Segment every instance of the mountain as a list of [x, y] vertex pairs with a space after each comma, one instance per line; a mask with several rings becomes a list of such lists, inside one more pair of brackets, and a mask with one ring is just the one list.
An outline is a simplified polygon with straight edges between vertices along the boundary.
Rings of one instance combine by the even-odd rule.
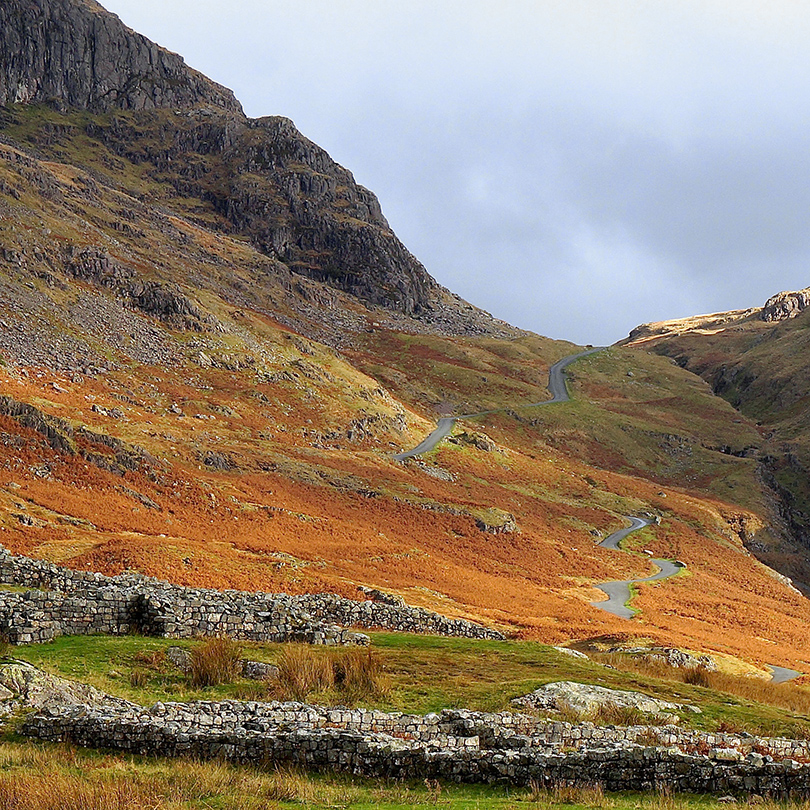
[[[616, 347], [582, 359], [568, 369], [572, 400], [545, 407], [549, 366], [578, 347], [512, 328], [442, 288], [394, 235], [375, 196], [283, 117], [247, 119], [232, 95], [94, 4], [80, 0], [11, 0], [0, 7], [0, 391], [0, 542], [14, 552], [111, 574], [130, 568], [182, 584], [289, 592], [330, 591], [356, 597], [358, 586], [378, 588], [451, 616], [474, 618], [516, 636], [553, 642], [634, 635], [732, 657], [748, 672], [774, 661], [801, 668], [810, 609], [801, 593], [747, 550], [789, 542], [777, 484], [761, 477], [770, 438], [697, 375], [652, 352]], [[669, 581], [637, 587], [638, 618], [629, 623], [591, 605], [600, 582], [649, 575], [651, 556], [682, 560], [687, 569]], [[394, 454], [417, 445], [443, 414], [470, 414], [434, 452], [404, 464]], [[632, 537], [622, 554], [595, 543], [639, 513], [660, 521]]]
[[681, 366], [703, 377], [716, 393], [757, 424], [763, 436], [761, 459], [766, 480], [780, 496], [780, 510], [794, 543], [756, 544], [752, 547], [761, 557], [803, 583], [810, 582], [810, 333], [810, 289], [777, 293], [761, 307], [639, 326], [630, 335], [627, 344], [671, 357]]
[[[130, 29], [92, 0], [13, 0], [0, 7], [0, 104], [13, 110], [4, 120], [4, 127], [36, 128], [31, 141], [53, 155], [72, 144], [81, 131], [87, 153], [71, 156], [109, 182], [112, 160], [123, 160], [137, 167], [139, 179], [151, 179], [150, 198], [223, 233], [241, 236], [281, 269], [326, 283], [371, 304], [425, 319], [451, 331], [502, 331], [504, 327], [443, 290], [393, 234], [374, 196], [282, 116], [248, 120], [231, 92], [186, 66], [181, 57], [161, 48]], [[44, 105], [58, 112], [45, 121], [31, 121], [31, 105]], [[139, 196], [144, 189], [127, 187], [127, 179], [116, 176], [114, 182]]]

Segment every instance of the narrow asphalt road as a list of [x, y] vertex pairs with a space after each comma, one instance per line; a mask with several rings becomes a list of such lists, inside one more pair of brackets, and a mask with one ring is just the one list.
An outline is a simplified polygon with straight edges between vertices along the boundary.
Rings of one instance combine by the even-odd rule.
[[772, 683], [784, 683], [803, 675], [803, 673], [787, 668], [774, 665], [768, 665], [772, 672]]
[[[570, 401], [566, 379], [564, 372], [567, 367], [580, 358], [602, 350], [598, 347], [568, 356], [553, 364], [549, 369], [548, 391], [551, 395], [551, 399], [525, 405], [519, 407], [538, 407], [556, 403]], [[455, 423], [459, 419], [478, 417], [507, 410], [507, 408], [484, 411], [439, 419], [437, 426], [426, 438], [413, 449], [396, 454], [393, 458], [397, 461], [402, 461], [428, 452], [434, 449], [440, 441], [450, 434]]]
[[[630, 586], [635, 583], [656, 581], [670, 577], [678, 573], [684, 566], [680, 563], [662, 559], [651, 560], [660, 569], [657, 573], [649, 577], [622, 581], [613, 581], [599, 584], [595, 586], [609, 597], [606, 601], [595, 601], [590, 604], [606, 611], [621, 618], [630, 619], [636, 614], [626, 604], [630, 598]], [[630, 526], [612, 533], [598, 545], [615, 550], [620, 550], [620, 543], [630, 534], [652, 524], [650, 519], [627, 516], [631, 522]]]

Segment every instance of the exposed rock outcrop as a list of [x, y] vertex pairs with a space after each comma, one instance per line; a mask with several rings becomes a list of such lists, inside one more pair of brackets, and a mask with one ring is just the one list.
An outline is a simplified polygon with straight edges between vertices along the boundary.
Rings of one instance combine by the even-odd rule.
[[[213, 205], [231, 230], [248, 237], [256, 248], [287, 266], [295, 273], [343, 290], [370, 304], [385, 307], [412, 316], [425, 316], [449, 303], [450, 314], [461, 311], [423, 267], [392, 232], [375, 195], [357, 183], [351, 173], [331, 159], [327, 152], [301, 134], [291, 120], [277, 115], [248, 121], [222, 111], [198, 110], [180, 114], [167, 110], [135, 117], [120, 116], [94, 122], [86, 130], [115, 153], [138, 163], [151, 163], [157, 176], [174, 184], [180, 195], [198, 197]], [[488, 322], [492, 320], [472, 309], [461, 320]], [[215, 155], [218, 170], [212, 175], [199, 169]]]
[[203, 331], [222, 328], [212, 314], [206, 312], [175, 286], [158, 281], [141, 278], [133, 268], [115, 260], [104, 251], [96, 248], [78, 250], [72, 247], [68, 249], [64, 269], [72, 277], [112, 291], [129, 307], [140, 310], [175, 328], [196, 331]]
[[1, 711], [9, 712], [18, 708], [51, 709], [80, 704], [92, 709], [135, 710], [139, 707], [128, 701], [107, 694], [90, 685], [61, 678], [36, 668], [27, 662], [13, 660], [0, 665], [0, 700], [2, 704]]
[[772, 322], [792, 318], [798, 315], [810, 305], [810, 287], [799, 291], [792, 292], [788, 291], [781, 292], [773, 296], [765, 303], [760, 316], [763, 321]]
[[475, 517], [475, 522], [478, 529], [489, 534], [506, 534], [519, 533], [520, 529], [515, 518], [512, 514], [497, 508], [491, 508], [486, 515]]
[[557, 711], [568, 709], [584, 715], [592, 714], [602, 708], [611, 707], [635, 709], [643, 713], [656, 715], [684, 710], [698, 712], [696, 707], [660, 700], [640, 693], [566, 681], [546, 684], [529, 694], [513, 701], [515, 705], [536, 710]]
[[216, 107], [241, 115], [241, 106], [230, 91], [188, 67], [181, 56], [166, 50], [125, 26], [119, 19], [92, 0], [4, 0], [0, 6], [0, 105], [56, 101], [67, 106], [98, 111], [113, 109], [143, 110], [163, 107], [186, 108], [202, 105]]
[[40, 434], [52, 449], [66, 455], [80, 455], [87, 461], [102, 469], [119, 474], [127, 470], [142, 470], [151, 476], [155, 467], [160, 466], [159, 462], [143, 449], [106, 434], [95, 432], [84, 426], [74, 430], [71, 424], [61, 418], [48, 414], [29, 404], [20, 402], [9, 396], [1, 395], [0, 400], [0, 415], [15, 419], [23, 426]]
[[453, 437], [459, 444], [470, 446], [485, 452], [492, 452], [497, 450], [497, 446], [493, 440], [485, 434], [480, 432], [464, 431]]
[[376, 602], [393, 606], [404, 606], [407, 602], [400, 596], [382, 591], [378, 589], [366, 587], [361, 585], [358, 589], [369, 601]]
[[618, 652], [653, 662], [663, 663], [673, 668], [684, 669], [702, 669], [708, 671], [718, 671], [717, 663], [708, 655], [695, 655], [676, 648], [646, 647], [631, 648], [623, 647], [615, 647], [609, 652]]

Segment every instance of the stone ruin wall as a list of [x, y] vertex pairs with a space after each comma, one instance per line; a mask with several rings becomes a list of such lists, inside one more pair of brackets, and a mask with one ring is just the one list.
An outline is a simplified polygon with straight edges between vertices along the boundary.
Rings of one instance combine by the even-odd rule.
[[[41, 710], [27, 717], [21, 732], [30, 737], [155, 756], [212, 758], [261, 765], [290, 763], [308, 768], [342, 770], [366, 776], [518, 784], [599, 784], [607, 790], [649, 790], [665, 787], [679, 791], [810, 797], [810, 742], [683, 730], [677, 727], [599, 727], [589, 723], [569, 724], [510, 713], [489, 714], [455, 710], [423, 716], [289, 704], [227, 701], [219, 703], [157, 704], [152, 707], [95, 708], [73, 705]], [[23, 593], [0, 590], [0, 630], [13, 643], [45, 642], [60, 635], [99, 633], [118, 635], [136, 632], [172, 638], [226, 634], [238, 639], [264, 641], [298, 640], [318, 644], [365, 643], [367, 636], [345, 629], [346, 625], [477, 638], [503, 638], [499, 633], [468, 621], [450, 619], [392, 598], [358, 602], [332, 594], [296, 596], [185, 588], [132, 573], [112, 577], [69, 569], [15, 555], [0, 547], [0, 582], [32, 589]]]
[[105, 634], [122, 635], [133, 633], [170, 638], [226, 635], [242, 641], [298, 641], [316, 644], [361, 644], [369, 642], [366, 635], [346, 629], [351, 626], [484, 639], [504, 639], [502, 634], [469, 621], [450, 618], [391, 599], [387, 602], [355, 601], [329, 593], [298, 596], [182, 587], [131, 572], [112, 577], [90, 572], [76, 571], [11, 553], [0, 547], [0, 582], [32, 589], [24, 593], [0, 590], [0, 632], [13, 644], [46, 642], [63, 635]]
[[753, 793], [783, 797], [810, 797], [810, 765], [796, 759], [810, 759], [808, 742], [682, 730], [677, 727], [599, 727], [586, 723], [573, 725], [509, 713], [491, 714], [454, 710], [422, 716], [289, 704], [228, 701], [157, 704], [150, 709], [92, 709], [74, 706], [40, 712], [24, 722], [22, 733], [36, 738], [118, 750], [136, 754], [222, 759], [264, 766], [288, 764], [317, 769], [340, 770], [374, 778], [438, 779], [461, 782], [506, 782], [517, 785], [598, 784], [610, 791], [667, 789], [705, 793]]

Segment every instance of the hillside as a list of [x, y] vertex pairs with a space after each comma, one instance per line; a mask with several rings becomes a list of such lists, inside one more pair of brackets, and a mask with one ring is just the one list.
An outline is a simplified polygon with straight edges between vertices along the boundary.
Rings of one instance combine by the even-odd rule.
[[[771, 662], [805, 669], [808, 602], [745, 549], [785, 542], [777, 495], [758, 472], [769, 438], [691, 372], [648, 352], [612, 349], [579, 361], [570, 371], [573, 401], [537, 410], [525, 405], [546, 400], [548, 367], [577, 347], [514, 329], [442, 288], [393, 234], [375, 197], [284, 118], [247, 119], [232, 96], [88, 1], [3, 4], [0, 110], [0, 540], [9, 550], [106, 574], [132, 569], [181, 584], [301, 593], [325, 590], [357, 597], [357, 585], [380, 588], [450, 616], [474, 618], [516, 637], [555, 642], [604, 636], [641, 637], [732, 657], [760, 675]], [[639, 617], [628, 623], [589, 604], [601, 596], [593, 584], [651, 573], [647, 552], [687, 564], [681, 576], [638, 589]], [[398, 464], [392, 455], [419, 442], [443, 413], [498, 412], [459, 423], [453, 437], [424, 459]], [[661, 519], [616, 553], [595, 543], [639, 512]], [[39, 15], [24, 59], [11, 58], [33, 15]], [[100, 69], [84, 76], [72, 54], [90, 51]], [[58, 36], [73, 44], [57, 59], [40, 57]], [[155, 68], [145, 77], [138, 67], [144, 58]]]
[[810, 488], [807, 483], [810, 466], [810, 423], [808, 407], [810, 400], [810, 363], [808, 359], [809, 293], [804, 291], [776, 293], [762, 307], [677, 321], [643, 325], [632, 332], [627, 344], [671, 357], [681, 366], [703, 377], [716, 393], [757, 424], [763, 437], [759, 455], [766, 481], [779, 494], [781, 515], [789, 529], [790, 541], [753, 541], [749, 545], [760, 557], [802, 583], [810, 583], [810, 567], [808, 553], [810, 546]]

